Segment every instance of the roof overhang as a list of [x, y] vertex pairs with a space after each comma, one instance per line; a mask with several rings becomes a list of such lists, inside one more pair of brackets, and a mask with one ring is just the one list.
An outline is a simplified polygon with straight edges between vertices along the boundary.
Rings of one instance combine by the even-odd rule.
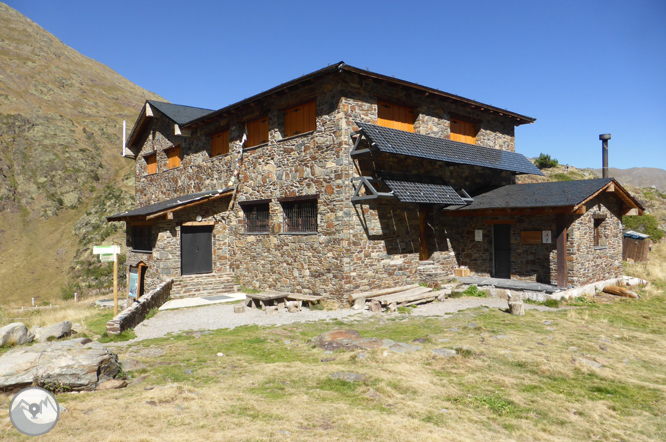
[[[446, 209], [447, 216], [456, 217], [483, 216], [526, 216], [549, 215], [581, 215], [587, 212], [587, 203], [604, 193], [611, 194], [622, 201], [621, 215], [643, 215], [644, 207], [614, 179], [612, 179], [588, 196], [576, 203], [564, 205], [544, 205], [537, 207], [532, 207], [521, 205], [512, 206], [508, 204], [504, 207], [496, 207], [475, 209], [472, 205], [465, 207], [450, 207]], [[529, 186], [529, 184], [504, 186], [504, 190], [512, 188], [518, 190], [522, 186]], [[562, 182], [563, 186], [568, 182]], [[555, 185], [560, 183], [548, 183]]]
[[294, 87], [299, 87], [318, 78], [330, 74], [347, 72], [374, 81], [391, 84], [404, 88], [410, 89], [425, 96], [433, 96], [448, 102], [454, 102], [475, 111], [486, 113], [507, 118], [515, 125], [530, 124], [537, 119], [503, 109], [435, 89], [392, 77], [349, 66], [342, 61], [324, 68], [279, 85], [266, 91], [225, 107], [187, 123], [184, 128], [195, 128], [206, 124], [216, 119], [224, 118], [241, 107], [252, 104], [269, 96], [284, 92]]
[[154, 112], [148, 101], [146, 101], [129, 135], [126, 145], [129, 150], [136, 156], [140, 150], [140, 146], [137, 145], [138, 140], [142, 137], [146, 130], [150, 121], [154, 116]]
[[107, 217], [106, 218], [108, 222], [127, 221], [148, 221], [160, 218], [173, 219], [173, 214], [178, 211], [225, 197], [233, 195], [233, 187], [227, 187], [227, 188], [185, 195], [171, 199]]

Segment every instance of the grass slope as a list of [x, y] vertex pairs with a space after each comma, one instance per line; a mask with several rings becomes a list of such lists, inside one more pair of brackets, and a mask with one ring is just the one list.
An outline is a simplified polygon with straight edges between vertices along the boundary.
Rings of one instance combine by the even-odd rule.
[[[137, 441], [192, 441], [203, 440], [278, 441], [340, 440], [361, 441], [409, 440], [419, 441], [516, 440], [564, 441], [574, 440], [649, 441], [666, 439], [666, 354], [662, 351], [666, 330], [666, 245], [657, 246], [651, 263], [631, 266], [626, 272], [651, 279], [653, 283], [638, 300], [598, 297], [571, 302], [568, 309], [543, 312], [531, 310], [523, 317], [511, 316], [499, 310], [480, 308], [441, 318], [421, 318], [410, 315], [396, 315], [342, 322], [320, 322], [271, 328], [245, 327], [202, 334], [186, 333], [115, 348], [124, 360], [133, 359], [146, 365], [130, 373], [133, 382], [125, 390], [58, 395], [58, 399], [68, 410], [44, 440], [120, 440], [129, 433]], [[365, 337], [376, 337], [406, 342], [425, 337], [421, 351], [408, 354], [387, 353], [384, 349], [328, 354], [310, 344], [311, 337], [333, 328], [354, 328]], [[6, 407], [0, 407], [0, 437], [4, 440], [27, 440], [8, 423]], [[434, 357], [431, 349], [463, 346], [459, 356], [448, 358]], [[350, 382], [330, 377], [333, 372], [351, 372], [366, 375], [364, 382]], [[600, 362], [602, 368], [593, 368], [584, 361]]]
[[79, 247], [79, 239], [89, 231], [72, 233], [72, 226], [87, 213], [96, 197], [104, 195], [109, 185], [126, 192], [134, 190], [122, 180], [133, 167], [133, 161], [120, 158], [122, 120], [133, 121], [145, 99], [161, 98], [131, 83], [109, 68], [73, 50], [36, 24], [5, 4], [0, 4], [0, 177], [0, 291], [4, 303], [28, 302], [35, 294], [43, 299], [55, 299], [67, 278], [74, 256], [85, 254]]

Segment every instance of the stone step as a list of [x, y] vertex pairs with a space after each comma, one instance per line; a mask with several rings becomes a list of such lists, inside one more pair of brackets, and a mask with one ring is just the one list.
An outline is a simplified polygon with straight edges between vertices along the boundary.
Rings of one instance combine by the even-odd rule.
[[174, 283], [171, 293], [171, 298], [176, 299], [194, 297], [214, 296], [223, 293], [235, 292], [237, 288], [233, 280], [233, 275], [230, 273], [215, 273], [217, 274], [184, 275], [174, 279]]

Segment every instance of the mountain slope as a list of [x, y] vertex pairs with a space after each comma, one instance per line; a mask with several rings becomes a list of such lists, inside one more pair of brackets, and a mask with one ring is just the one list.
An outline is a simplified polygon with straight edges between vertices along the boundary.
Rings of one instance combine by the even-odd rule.
[[[614, 168], [609, 168], [609, 176], [616, 178], [622, 185], [630, 185], [636, 187], [649, 187], [654, 186], [662, 192], [666, 192], [666, 170], [657, 168], [641, 167], [639, 168], [620, 169]], [[592, 169], [598, 176], [602, 175], [602, 169]]]
[[[133, 191], [131, 184], [122, 185], [122, 179], [132, 168], [133, 162], [120, 156], [123, 118], [132, 123], [145, 99], [163, 99], [135, 85], [106, 66], [79, 53], [9, 6], [0, 3], [0, 294], [3, 300], [27, 300], [36, 295], [43, 300], [53, 298], [64, 283], [81, 239], [73, 234], [72, 227], [84, 214], [94, 199], [116, 187], [122, 187], [125, 194]], [[131, 204], [131, 196], [116, 199], [119, 206]]]

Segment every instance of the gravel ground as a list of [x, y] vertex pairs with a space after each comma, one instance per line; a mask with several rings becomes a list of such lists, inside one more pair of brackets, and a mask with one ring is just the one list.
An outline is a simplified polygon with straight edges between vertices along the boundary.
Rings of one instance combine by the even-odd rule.
[[[152, 318], [144, 322], [135, 328], [136, 337], [131, 342], [161, 337], [169, 333], [174, 333], [191, 330], [203, 330], [232, 329], [239, 326], [248, 325], [279, 326], [293, 323], [304, 322], [341, 319], [356, 315], [359, 320], [365, 317], [372, 316], [371, 312], [346, 309], [329, 311], [321, 310], [311, 310], [304, 308], [300, 313], [293, 313], [281, 312], [275, 315], [267, 315], [264, 311], [257, 309], [246, 309], [245, 313], [237, 314], [233, 312], [233, 305], [225, 304], [218, 304], [210, 306], [161, 311]], [[483, 306], [491, 308], [507, 308], [507, 301], [501, 299], [485, 298], [459, 298], [447, 300], [443, 302], [434, 302], [416, 307], [412, 312], [412, 316], [441, 316], [467, 309]], [[542, 306], [525, 304], [525, 310], [534, 309], [544, 311], [556, 310]]]

